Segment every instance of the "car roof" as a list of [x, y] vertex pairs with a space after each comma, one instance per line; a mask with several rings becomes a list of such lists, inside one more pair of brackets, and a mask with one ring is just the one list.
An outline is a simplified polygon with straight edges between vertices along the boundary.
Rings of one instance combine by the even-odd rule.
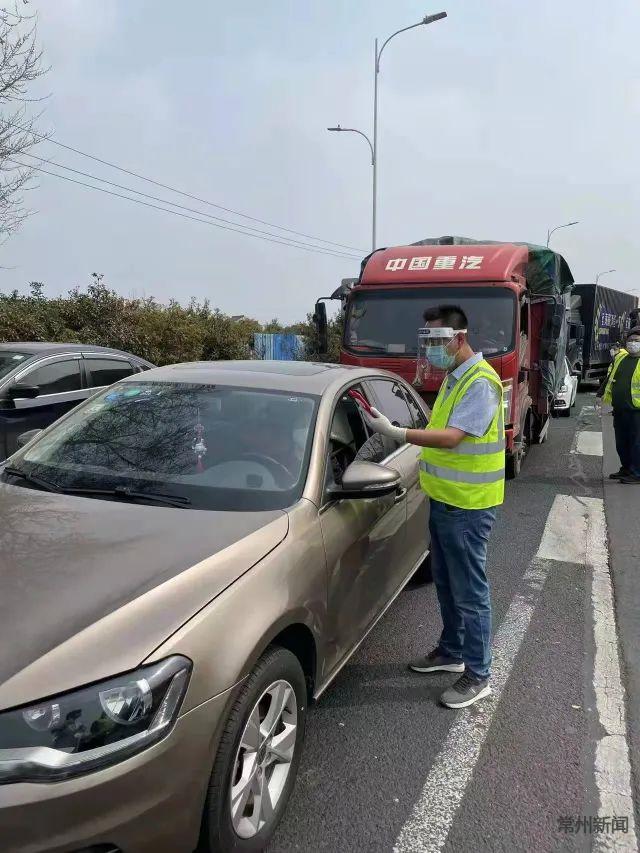
[[177, 382], [245, 387], [250, 388], [288, 391], [320, 395], [330, 388], [339, 386], [350, 380], [376, 375], [391, 375], [381, 371], [343, 365], [296, 361], [255, 361], [228, 361], [184, 363], [154, 369], [145, 373], [142, 380], [139, 375], [130, 379], [140, 381]]
[[133, 357], [142, 362], [149, 363], [144, 359], [127, 352], [112, 348], [90, 345], [74, 343], [48, 342], [2, 342], [0, 345], [0, 352], [5, 351], [20, 353], [28, 353], [40, 356], [62, 352], [77, 352], [107, 354], [115, 354], [129, 357]]

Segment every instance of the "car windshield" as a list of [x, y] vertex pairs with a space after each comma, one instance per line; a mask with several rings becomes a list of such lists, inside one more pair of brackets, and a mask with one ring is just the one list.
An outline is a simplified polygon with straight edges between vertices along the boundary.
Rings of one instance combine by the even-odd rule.
[[6, 376], [23, 362], [31, 357], [33, 353], [0, 350], [0, 380]]
[[306, 395], [239, 388], [149, 381], [118, 383], [82, 405], [39, 440], [12, 458], [12, 467], [66, 490], [91, 489], [144, 491], [181, 500], [192, 508], [238, 511], [285, 508], [298, 500], [304, 487], [318, 398]]
[[469, 342], [473, 349], [489, 356], [503, 354], [514, 349], [515, 295], [506, 289], [490, 287], [439, 288], [381, 291], [361, 291], [353, 294], [347, 313], [344, 341], [346, 348], [358, 354], [383, 354], [390, 357], [415, 357], [417, 352], [418, 328], [424, 325], [423, 316], [425, 309], [445, 303], [461, 307], [468, 317]]

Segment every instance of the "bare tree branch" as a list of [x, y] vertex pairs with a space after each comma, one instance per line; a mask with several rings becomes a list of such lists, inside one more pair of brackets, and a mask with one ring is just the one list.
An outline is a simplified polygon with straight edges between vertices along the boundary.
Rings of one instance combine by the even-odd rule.
[[16, 0], [13, 9], [0, 8], [0, 246], [6, 238], [17, 230], [30, 212], [25, 208], [23, 193], [30, 188], [34, 171], [15, 162], [13, 158], [26, 153], [44, 137], [36, 131], [36, 124], [41, 115], [29, 115], [27, 104], [37, 99], [26, 97], [33, 83], [49, 70], [43, 66], [41, 50], [38, 46], [35, 14], [25, 13], [26, 0]]

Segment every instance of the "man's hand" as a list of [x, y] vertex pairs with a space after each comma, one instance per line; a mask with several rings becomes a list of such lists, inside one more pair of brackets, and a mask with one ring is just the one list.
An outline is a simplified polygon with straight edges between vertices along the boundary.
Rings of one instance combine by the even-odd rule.
[[374, 417], [363, 411], [363, 413], [367, 423], [372, 430], [393, 440], [401, 444], [405, 444], [407, 429], [393, 425], [387, 417], [373, 407], [370, 407]]

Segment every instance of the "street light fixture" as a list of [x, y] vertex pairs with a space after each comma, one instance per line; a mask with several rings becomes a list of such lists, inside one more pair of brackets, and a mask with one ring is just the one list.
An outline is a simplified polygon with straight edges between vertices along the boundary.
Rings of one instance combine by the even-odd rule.
[[616, 272], [616, 270], [614, 269], [610, 269], [610, 270], [599, 272], [596, 276], [595, 283], [597, 286], [600, 277], [604, 275], [605, 275]]
[[348, 131], [357, 133], [365, 138], [369, 144], [371, 151], [373, 174], [372, 199], [372, 251], [376, 249], [377, 239], [377, 178], [378, 156], [378, 78], [380, 71], [380, 60], [385, 47], [395, 36], [421, 26], [428, 25], [447, 17], [447, 12], [443, 11], [432, 15], [426, 15], [423, 19], [416, 23], [398, 30], [391, 35], [383, 42], [382, 47], [378, 50], [378, 38], [375, 39], [374, 68], [374, 104], [373, 127], [373, 142], [361, 131], [350, 128], [343, 128], [339, 126], [327, 129], [331, 131]]
[[552, 229], [548, 230], [546, 246], [549, 247], [550, 238], [553, 233], [559, 229], [569, 227], [574, 225], [579, 224], [579, 221], [574, 221], [557, 226]]
[[353, 128], [344, 128], [339, 125], [333, 127], [328, 127], [327, 130], [333, 132], [352, 132], [357, 134], [363, 137], [367, 142], [369, 146], [371, 153], [371, 164], [374, 165], [375, 158], [374, 149], [371, 141], [367, 135], [363, 132], [357, 129]]

